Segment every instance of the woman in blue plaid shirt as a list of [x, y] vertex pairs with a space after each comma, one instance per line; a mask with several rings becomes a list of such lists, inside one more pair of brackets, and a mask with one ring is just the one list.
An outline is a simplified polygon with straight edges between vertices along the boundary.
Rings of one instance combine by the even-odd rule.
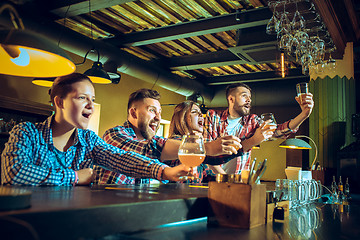
[[92, 165], [99, 165], [105, 168], [134, 177], [142, 177], [177, 181], [179, 176], [186, 175], [189, 169], [183, 165], [171, 168], [155, 159], [151, 159], [136, 153], [125, 151], [106, 143], [91, 130], [86, 130], [91, 116], [94, 110], [95, 91], [91, 81], [86, 75], [75, 73], [69, 75], [56, 78], [52, 87], [49, 91], [51, 101], [55, 109], [55, 113], [42, 123], [35, 124], [28, 122], [21, 123], [14, 127], [1, 157], [2, 184], [25, 185], [89, 185], [92, 180]]

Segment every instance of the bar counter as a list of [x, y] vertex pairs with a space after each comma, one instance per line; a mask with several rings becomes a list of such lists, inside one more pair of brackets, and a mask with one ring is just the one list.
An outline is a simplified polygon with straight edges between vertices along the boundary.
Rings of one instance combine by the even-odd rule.
[[185, 184], [172, 184], [146, 185], [109, 185], [85, 187], [2, 187], [8, 189], [31, 191], [31, 206], [24, 209], [0, 211], [0, 233], [1, 239], [138, 239], [204, 239], [208, 240], [215, 239], [360, 239], [360, 211], [359, 204], [355, 203], [348, 205], [336, 205], [317, 203], [308, 205], [291, 212], [289, 217], [283, 222], [271, 222], [249, 230], [220, 227], [211, 227], [207, 226], [208, 203], [206, 186], [190, 187]]

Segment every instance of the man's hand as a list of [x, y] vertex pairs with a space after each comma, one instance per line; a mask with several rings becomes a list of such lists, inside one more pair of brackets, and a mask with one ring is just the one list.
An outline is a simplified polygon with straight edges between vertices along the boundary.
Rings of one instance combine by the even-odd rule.
[[163, 180], [178, 181], [180, 180], [179, 177], [187, 175], [191, 169], [183, 164], [180, 164], [180, 165], [173, 167], [167, 167], [163, 169], [162, 178]]
[[215, 156], [227, 154], [226, 155], [236, 154], [238, 149], [242, 148], [241, 141], [238, 137], [230, 135], [222, 137], [220, 137], [213, 141], [205, 143], [206, 155], [211, 156]]
[[255, 145], [257, 145], [264, 141], [264, 140], [268, 139], [273, 135], [275, 130], [276, 130], [277, 126], [273, 124], [268, 124], [273, 120], [269, 119], [261, 124], [259, 128], [257, 128], [253, 136]]
[[93, 178], [93, 169], [91, 168], [86, 168], [77, 171], [79, 180], [77, 184], [78, 185], [88, 185], [92, 182]]
[[314, 106], [313, 95], [310, 93], [306, 94], [303, 94], [298, 97], [295, 97], [295, 99], [298, 103], [300, 106], [302, 111], [301, 115], [305, 118], [308, 118], [310, 115]]

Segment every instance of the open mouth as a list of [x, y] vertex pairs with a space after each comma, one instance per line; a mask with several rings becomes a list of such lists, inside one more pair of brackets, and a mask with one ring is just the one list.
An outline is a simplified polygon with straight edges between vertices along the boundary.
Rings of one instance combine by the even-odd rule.
[[251, 107], [251, 105], [247, 104], [248, 105], [244, 105], [244, 109], [245, 108], [249, 110]]
[[204, 121], [198, 121], [198, 125], [202, 127], [204, 123], [202, 122]]
[[153, 130], [151, 131], [156, 132], [158, 124], [154, 123], [150, 124], [149, 127]]
[[82, 116], [88, 119], [90, 118], [91, 114], [92, 113], [83, 113]]

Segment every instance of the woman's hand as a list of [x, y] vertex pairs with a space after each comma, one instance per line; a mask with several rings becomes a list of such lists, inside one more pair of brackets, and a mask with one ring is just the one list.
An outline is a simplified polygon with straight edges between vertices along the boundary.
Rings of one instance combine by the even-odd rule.
[[93, 169], [91, 168], [86, 168], [77, 171], [78, 175], [78, 180], [79, 178], [77, 185], [88, 185], [92, 182], [93, 178]]
[[205, 143], [206, 155], [211, 156], [226, 155], [237, 154], [237, 151], [242, 148], [241, 141], [238, 137], [230, 135], [226, 136], [220, 137], [213, 141]]

